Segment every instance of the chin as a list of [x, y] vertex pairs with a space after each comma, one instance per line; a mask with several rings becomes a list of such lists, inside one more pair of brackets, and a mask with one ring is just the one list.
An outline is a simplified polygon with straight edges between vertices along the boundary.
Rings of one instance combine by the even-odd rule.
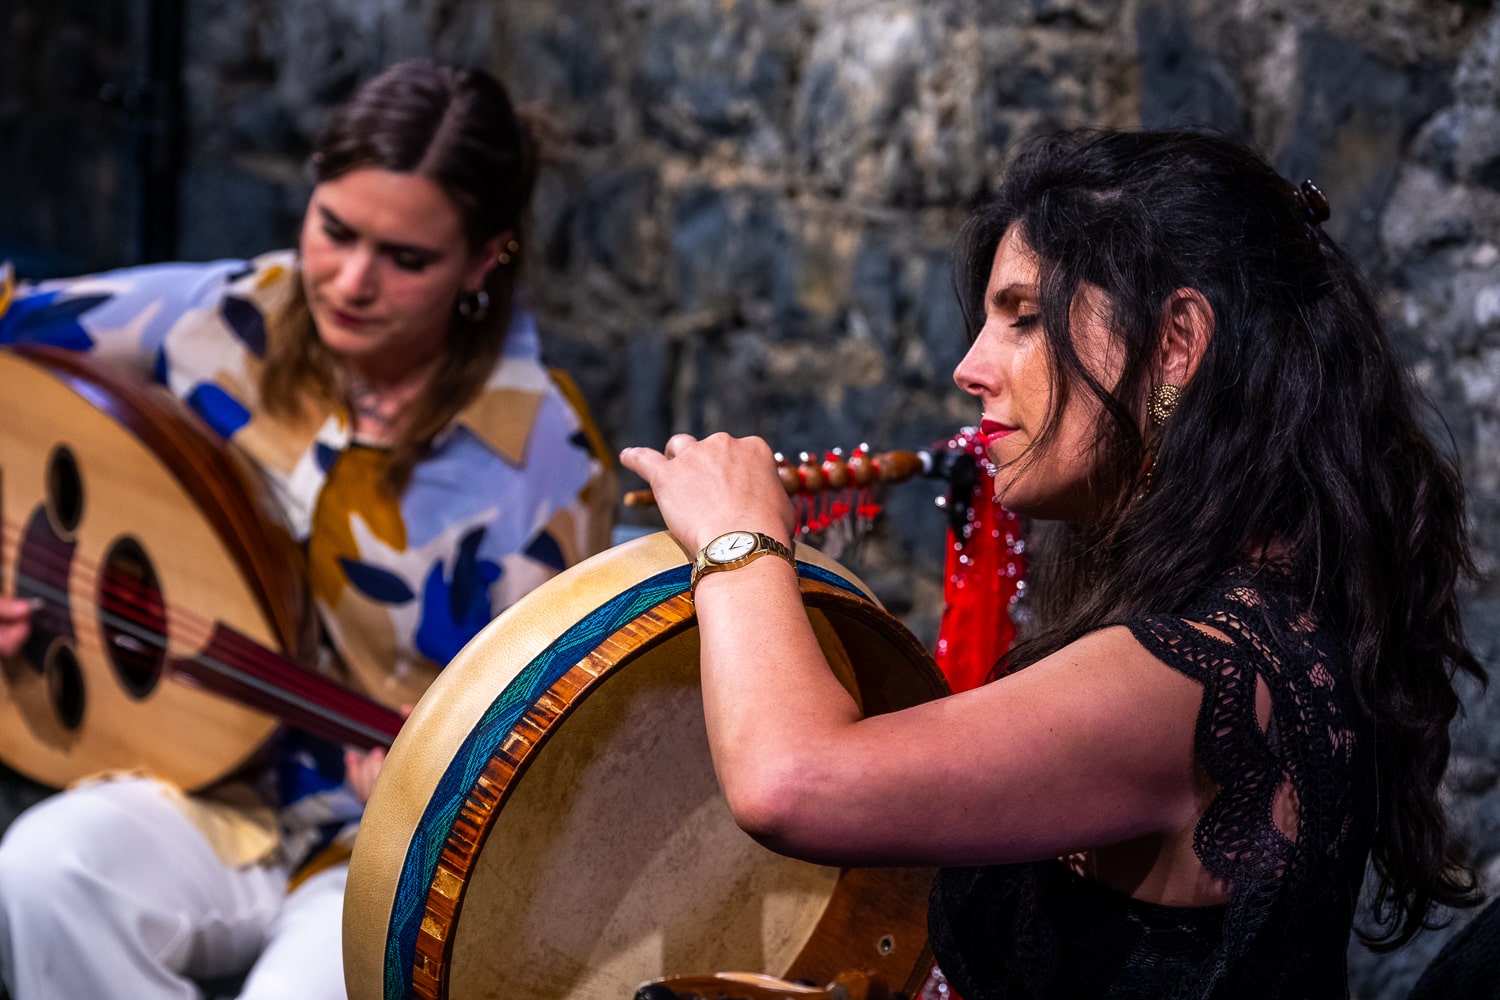
[[349, 330], [329, 319], [315, 314], [314, 319], [318, 338], [329, 351], [339, 356], [357, 356], [369, 350], [373, 345], [368, 336]]
[[1077, 520], [1068, 497], [1062, 497], [1049, 492], [1039, 494], [1034, 490], [1028, 490], [1018, 475], [1015, 480], [1005, 481], [1006, 471], [1002, 468], [997, 477], [995, 492], [996, 502], [1018, 516], [1040, 521], [1068, 521]]
[[319, 338], [326, 349], [337, 359], [356, 359], [365, 353], [358, 344], [348, 342], [348, 338], [336, 336], [330, 336], [320, 330]]
[[1006, 469], [1001, 468], [996, 476], [994, 490], [995, 502], [1003, 506], [1008, 510], [1021, 516], [1032, 517], [1036, 516], [1033, 512], [1034, 506], [1025, 492], [1015, 489], [1015, 481], [1006, 481]]

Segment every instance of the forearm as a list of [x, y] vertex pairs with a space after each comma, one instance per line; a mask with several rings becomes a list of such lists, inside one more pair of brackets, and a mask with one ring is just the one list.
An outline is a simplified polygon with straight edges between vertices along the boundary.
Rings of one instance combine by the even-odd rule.
[[702, 683], [708, 734], [716, 772], [738, 822], [753, 834], [775, 840], [796, 835], [787, 824], [815, 815], [820, 790], [831, 777], [823, 766], [837, 756], [832, 750], [860, 716], [858, 707], [831, 670], [813, 632], [791, 567], [780, 559], [766, 558], [729, 573], [707, 575], [700, 581], [695, 601], [702, 647]]

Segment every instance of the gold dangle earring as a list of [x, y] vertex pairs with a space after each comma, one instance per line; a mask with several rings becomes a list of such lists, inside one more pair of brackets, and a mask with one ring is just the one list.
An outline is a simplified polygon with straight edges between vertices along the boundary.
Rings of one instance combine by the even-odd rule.
[[[1181, 388], [1171, 383], [1161, 383], [1153, 388], [1148, 399], [1147, 414], [1156, 427], [1162, 426], [1170, 416], [1180, 400]], [[1142, 487], [1136, 498], [1143, 497], [1150, 494], [1156, 461], [1155, 454], [1156, 443], [1152, 442], [1144, 470]]]
[[1148, 414], [1155, 425], [1159, 427], [1165, 423], [1179, 402], [1181, 395], [1181, 388], [1171, 383], [1161, 383], [1152, 389], [1148, 403]]

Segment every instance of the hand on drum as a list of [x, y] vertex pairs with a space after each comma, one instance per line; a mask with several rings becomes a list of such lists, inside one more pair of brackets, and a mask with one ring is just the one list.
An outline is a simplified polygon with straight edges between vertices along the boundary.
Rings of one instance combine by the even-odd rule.
[[643, 447], [624, 448], [620, 456], [622, 464], [648, 481], [668, 529], [691, 554], [715, 537], [731, 530], [759, 531], [785, 542], [795, 537], [796, 513], [778, 476], [773, 451], [759, 437], [737, 438], [720, 432], [700, 440], [684, 433], [671, 436], [662, 452]]
[[17, 599], [0, 598], [0, 657], [11, 657], [16, 655], [24, 645], [30, 633], [30, 619], [33, 608], [32, 601]]

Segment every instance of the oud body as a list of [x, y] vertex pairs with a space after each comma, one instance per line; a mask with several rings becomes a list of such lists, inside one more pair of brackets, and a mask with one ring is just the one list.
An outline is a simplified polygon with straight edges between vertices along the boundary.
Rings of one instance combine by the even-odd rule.
[[138, 767], [193, 790], [231, 775], [250, 761], [276, 729], [278, 718], [229, 695], [264, 684], [236, 668], [252, 649], [305, 657], [310, 651], [312, 622], [295, 544], [277, 525], [264, 487], [254, 471], [166, 392], [116, 374], [87, 356], [45, 349], [0, 352], [0, 587], [33, 603], [32, 634], [21, 654], [0, 669], [0, 760], [37, 781], [59, 787], [93, 772]]

